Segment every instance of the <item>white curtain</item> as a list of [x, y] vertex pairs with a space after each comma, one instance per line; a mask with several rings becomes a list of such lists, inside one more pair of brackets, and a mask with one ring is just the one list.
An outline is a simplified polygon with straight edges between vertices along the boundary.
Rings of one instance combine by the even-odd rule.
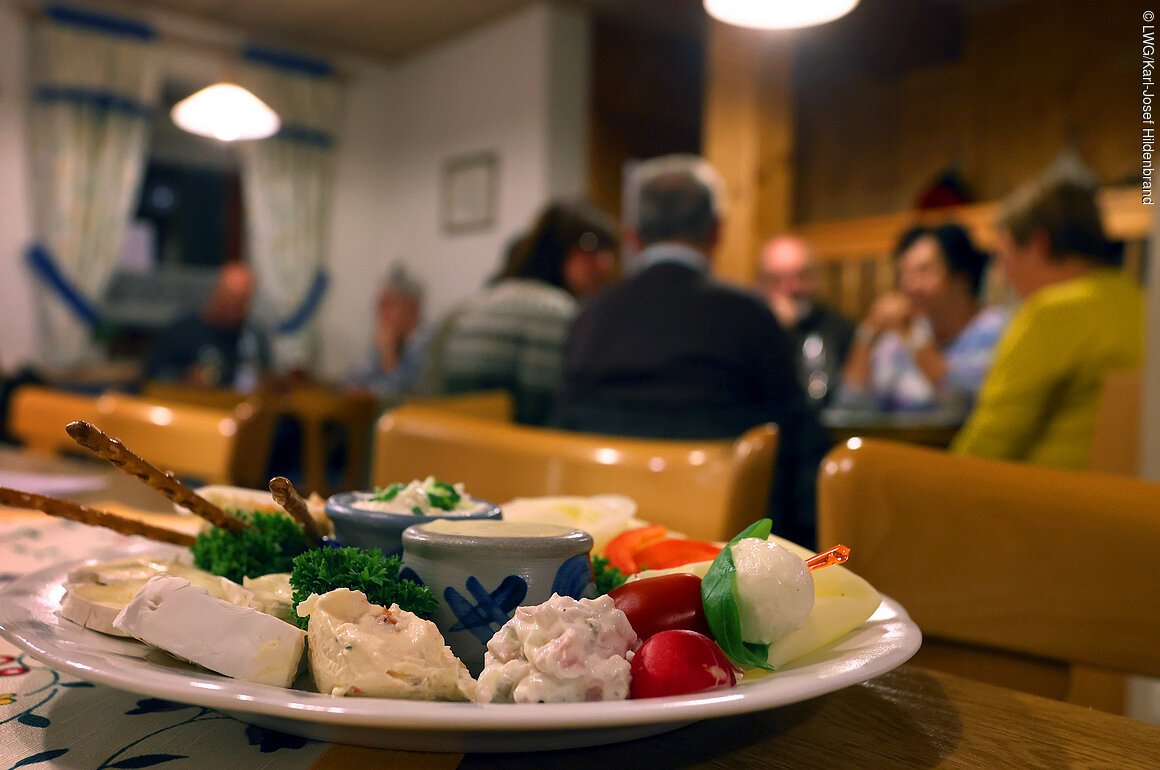
[[29, 263], [35, 274], [43, 360], [51, 366], [68, 366], [88, 362], [96, 356], [91, 341], [96, 305], [116, 265], [128, 221], [136, 202], [149, 138], [149, 114], [159, 91], [153, 32], [142, 25], [80, 12], [54, 11], [34, 28], [30, 122], [32, 212], [35, 242], [29, 249]]
[[316, 360], [318, 344], [315, 311], [325, 289], [334, 143], [339, 105], [339, 87], [325, 63], [306, 62], [249, 52], [239, 82], [272, 107], [281, 117], [283, 129], [270, 139], [240, 143], [249, 258], [255, 270], [262, 307], [275, 315], [273, 347], [275, 364], [281, 370], [300, 368], [310, 371]]

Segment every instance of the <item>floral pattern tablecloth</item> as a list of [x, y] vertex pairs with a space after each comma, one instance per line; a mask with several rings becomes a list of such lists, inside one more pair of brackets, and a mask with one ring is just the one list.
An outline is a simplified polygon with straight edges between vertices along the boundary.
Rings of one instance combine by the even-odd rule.
[[[246, 724], [211, 709], [160, 700], [89, 683], [47, 668], [0, 638], [0, 770], [19, 768], [212, 768], [220, 770], [227, 768], [310, 768], [329, 745]], [[61, 561], [88, 557], [103, 549], [124, 545], [129, 539], [115, 533], [70, 522], [0, 511], [0, 587], [21, 575]]]

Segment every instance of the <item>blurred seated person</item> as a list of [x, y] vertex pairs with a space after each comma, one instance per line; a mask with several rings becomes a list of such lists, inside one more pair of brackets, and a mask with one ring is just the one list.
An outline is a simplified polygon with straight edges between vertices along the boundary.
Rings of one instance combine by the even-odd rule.
[[838, 312], [817, 301], [819, 286], [818, 268], [812, 249], [802, 238], [794, 236], [779, 236], [768, 242], [762, 251], [759, 284], [768, 304], [790, 339], [799, 379], [812, 403], [819, 407], [827, 404], [838, 389], [843, 365], [849, 351], [854, 333], [854, 324]]
[[963, 454], [1019, 461], [1064, 468], [1084, 468], [1087, 463], [1103, 378], [1107, 371], [1140, 367], [1143, 359], [1144, 305], [1140, 288], [1116, 266], [1116, 257], [1107, 242], [1093, 191], [1080, 183], [1057, 180], [1036, 183], [1015, 194], [1004, 206], [998, 222], [997, 256], [1006, 278], [1023, 301], [1002, 338], [973, 414], [952, 445], [952, 450]]
[[878, 298], [858, 328], [845, 370], [838, 405], [892, 411], [940, 409], [966, 415], [989, 367], [994, 349], [1009, 317], [1004, 308], [980, 306], [980, 297], [987, 256], [975, 248], [965, 230], [951, 223], [935, 227], [916, 227], [903, 234], [895, 250], [898, 289]]
[[200, 311], [180, 317], [158, 332], [147, 355], [144, 367], [144, 378], [180, 382], [196, 387], [215, 388], [233, 388], [241, 392], [252, 392], [270, 367], [271, 358], [268, 340], [265, 334], [250, 322], [250, 307], [256, 281], [249, 267], [240, 262], [229, 262], [222, 267], [206, 304]]
[[380, 289], [376, 300], [374, 337], [372, 347], [365, 360], [348, 371], [341, 384], [345, 389], [372, 393], [380, 402], [390, 401], [415, 391], [430, 335], [421, 323], [424, 292], [422, 285], [408, 274], [400, 264], [392, 270]]
[[488, 286], [456, 307], [442, 323], [430, 348], [422, 376], [426, 393], [453, 394], [504, 388], [513, 395], [516, 422], [542, 425], [549, 419], [561, 382], [563, 347], [567, 331], [582, 301], [599, 291], [616, 277], [618, 240], [612, 219], [586, 202], [555, 202], [543, 209], [529, 233], [514, 246], [499, 274]]
[[564, 429], [634, 437], [713, 440], [734, 438], [760, 423], [777, 422], [780, 432], [774, 487], [775, 532], [812, 546], [814, 538], [814, 483], [825, 440], [797, 379], [787, 336], [760, 296], [716, 281], [708, 271], [721, 234], [723, 185], [717, 172], [703, 159], [688, 155], [671, 155], [643, 162], [631, 178], [625, 201], [635, 215], [626, 225], [626, 242], [635, 253], [625, 280], [589, 300], [573, 326], [566, 347], [564, 384], [556, 422]]

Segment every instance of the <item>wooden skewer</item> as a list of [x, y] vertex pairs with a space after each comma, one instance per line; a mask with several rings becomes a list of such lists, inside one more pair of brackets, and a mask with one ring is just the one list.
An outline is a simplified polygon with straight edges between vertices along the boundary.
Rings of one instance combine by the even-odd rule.
[[85, 524], [99, 526], [127, 535], [140, 535], [153, 540], [187, 547], [195, 543], [195, 537], [185, 533], [154, 526], [138, 520], [124, 517], [108, 512], [95, 509], [65, 500], [23, 492], [0, 486], [0, 505], [36, 510], [49, 515], [73, 520]]
[[323, 541], [323, 536], [316, 521], [310, 513], [306, 502], [298, 493], [288, 478], [280, 476], [271, 479], [268, 485], [274, 500], [293, 518], [301, 524], [309, 541], [316, 545], [320, 545]]
[[111, 438], [94, 426], [84, 421], [75, 421], [68, 424], [66, 431], [77, 443], [101, 457], [128, 474], [141, 480], [164, 495], [172, 501], [220, 528], [236, 532], [250, 527], [249, 523], [231, 515], [202, 497], [181, 482], [171, 473], [164, 473], [126, 448], [119, 440]]

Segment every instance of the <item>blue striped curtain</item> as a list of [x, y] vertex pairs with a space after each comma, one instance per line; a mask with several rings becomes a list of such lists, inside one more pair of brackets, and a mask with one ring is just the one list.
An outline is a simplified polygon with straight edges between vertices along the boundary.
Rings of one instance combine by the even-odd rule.
[[274, 310], [276, 333], [273, 344], [276, 366], [282, 369], [297, 368], [313, 369], [318, 351], [316, 316], [327, 286], [327, 249], [332, 191], [333, 161], [340, 92], [329, 63], [266, 49], [249, 48], [238, 81], [273, 108], [282, 119], [282, 129], [270, 139], [240, 143], [250, 260], [256, 271], [263, 307]]
[[149, 119], [159, 92], [153, 29], [128, 19], [63, 7], [50, 7], [33, 29], [29, 125], [34, 243], [28, 247], [28, 266], [36, 274], [38, 319], [45, 364], [67, 366], [88, 362], [96, 356], [90, 343], [93, 329], [100, 321], [95, 298], [100, 297], [115, 267], [138, 194], [149, 136]]

